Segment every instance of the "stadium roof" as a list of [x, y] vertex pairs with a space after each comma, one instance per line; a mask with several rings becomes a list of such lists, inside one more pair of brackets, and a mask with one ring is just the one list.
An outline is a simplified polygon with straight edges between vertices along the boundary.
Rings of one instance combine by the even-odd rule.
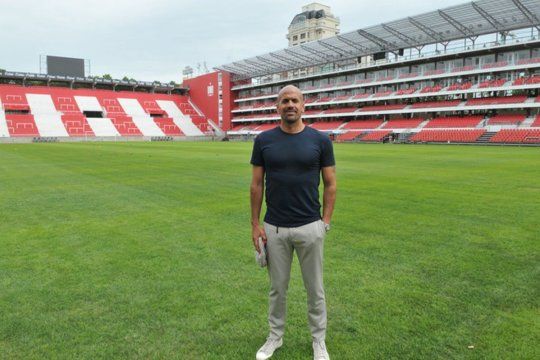
[[479, 0], [385, 23], [353, 31], [322, 40], [314, 41], [227, 64], [216, 68], [234, 74], [237, 79], [245, 79], [345, 60], [381, 52], [395, 52], [407, 48], [421, 48], [426, 45], [437, 43], [446, 44], [453, 40], [468, 38], [474, 41], [478, 36], [493, 33], [503, 33], [522, 28], [535, 27], [540, 31], [540, 0]]
[[107, 79], [98, 77], [77, 77], [58, 75], [50, 75], [38, 73], [17, 72], [5, 71], [0, 71], [0, 84], [10, 80], [19, 80], [23, 83], [35, 81], [48, 83], [64, 83], [72, 85], [75, 84], [82, 84], [105, 85], [113, 87], [118, 86], [132, 88], [145, 88], [162, 91], [183, 90], [187, 90], [186, 87], [164, 83], [157, 81], [154, 82], [131, 80]]

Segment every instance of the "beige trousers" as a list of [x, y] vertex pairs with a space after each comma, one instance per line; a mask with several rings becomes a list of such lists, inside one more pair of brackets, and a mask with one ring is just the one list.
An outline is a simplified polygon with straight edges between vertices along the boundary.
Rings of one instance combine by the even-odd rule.
[[267, 237], [268, 270], [271, 284], [269, 296], [269, 314], [268, 318], [270, 329], [270, 338], [277, 339], [282, 337], [285, 329], [286, 307], [286, 299], [293, 256], [293, 252], [296, 251], [301, 269], [304, 285], [307, 292], [308, 318], [309, 325], [313, 340], [321, 341], [325, 340], [326, 327], [327, 323], [326, 313], [325, 294], [323, 284], [323, 245], [326, 231], [322, 219], [299, 227], [288, 228], [278, 227], [264, 222], [264, 227]]

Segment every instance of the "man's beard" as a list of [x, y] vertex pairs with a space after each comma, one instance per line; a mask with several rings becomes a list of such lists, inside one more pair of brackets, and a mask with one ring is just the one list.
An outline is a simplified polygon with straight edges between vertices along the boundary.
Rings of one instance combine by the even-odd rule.
[[284, 120], [287, 124], [291, 125], [295, 123], [300, 119], [296, 117], [293, 118], [285, 118]]
[[300, 120], [300, 116], [296, 115], [293, 117], [291, 117], [283, 116], [282, 119], [284, 121], [288, 124], [291, 125], [295, 123]]

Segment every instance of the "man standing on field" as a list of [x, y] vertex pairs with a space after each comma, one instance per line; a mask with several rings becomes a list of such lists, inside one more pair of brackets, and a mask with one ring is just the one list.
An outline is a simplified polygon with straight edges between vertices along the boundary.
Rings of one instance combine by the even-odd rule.
[[[307, 291], [308, 317], [313, 344], [314, 360], [330, 359], [325, 344], [325, 336], [327, 323], [325, 297], [323, 282], [323, 246], [325, 234], [329, 230], [336, 194], [335, 163], [332, 144], [328, 136], [310, 127], [304, 125], [301, 118], [304, 111], [304, 99], [299, 89], [290, 85], [285, 87], [278, 93], [277, 110], [281, 118], [280, 126], [259, 134], [254, 143], [251, 161], [253, 172], [250, 192], [251, 208], [252, 240], [256, 250], [260, 252], [258, 239], [262, 238], [267, 247], [268, 269], [271, 285], [269, 296], [269, 313], [268, 317], [270, 332], [266, 342], [256, 354], [256, 360], [264, 360], [270, 358], [276, 349], [282, 345], [285, 326], [286, 298], [293, 255], [295, 249], [300, 264], [304, 285]], [[267, 210], [262, 227], [259, 221], [266, 178], [266, 200]], [[324, 185], [322, 218], [320, 212], [319, 193], [318, 189], [321, 175]]]

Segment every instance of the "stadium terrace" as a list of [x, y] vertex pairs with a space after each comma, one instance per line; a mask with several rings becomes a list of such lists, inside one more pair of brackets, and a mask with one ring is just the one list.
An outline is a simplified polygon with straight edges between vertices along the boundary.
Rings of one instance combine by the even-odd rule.
[[291, 83], [304, 91], [306, 104], [305, 121], [310, 126], [327, 133], [335, 141], [421, 143], [525, 144], [540, 145], [540, 2], [533, 0], [480, 0], [368, 27], [322, 40], [314, 41], [223, 65], [211, 73], [185, 80], [182, 86], [137, 82], [79, 78], [66, 78], [11, 72], [0, 74], [0, 141], [64, 141], [124, 139], [128, 140], [249, 139], [263, 131], [275, 127], [279, 120], [274, 106], [279, 88]]

